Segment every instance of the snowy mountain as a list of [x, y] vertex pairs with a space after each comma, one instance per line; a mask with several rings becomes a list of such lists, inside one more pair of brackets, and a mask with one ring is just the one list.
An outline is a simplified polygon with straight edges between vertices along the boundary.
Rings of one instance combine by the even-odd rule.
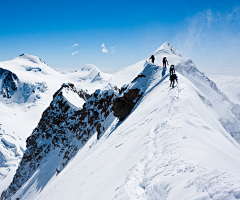
[[[103, 73], [94, 66], [92, 65], [93, 70], [82, 70], [82, 73], [75, 73], [61, 74], [50, 67], [38, 57], [30, 55], [24, 54], [10, 61], [0, 62], [0, 121], [1, 131], [0, 138], [2, 142], [0, 142], [0, 192], [7, 188], [13, 177], [18, 164], [21, 160], [26, 147], [26, 138], [31, 135], [32, 131], [36, 128], [43, 112], [50, 105], [54, 93], [60, 88], [62, 84], [70, 82], [78, 86], [83, 93], [87, 90], [92, 92], [99, 88], [103, 87], [111, 76]], [[82, 99], [78, 104], [82, 104], [86, 101]], [[96, 80], [97, 75], [100, 74], [100, 79]], [[89, 78], [85, 81], [81, 77], [87, 77]], [[95, 74], [91, 72], [95, 70]]]
[[[96, 199], [100, 200], [113, 199], [150, 199], [154, 200], [167, 199], [240, 199], [240, 113], [239, 104], [231, 102], [227, 96], [218, 89], [217, 85], [196, 68], [193, 62], [188, 58], [181, 57], [175, 48], [171, 47], [168, 43], [164, 43], [154, 54], [156, 58], [156, 64], [152, 64], [147, 60], [143, 60], [118, 72], [112, 76], [99, 72], [95, 66], [89, 65], [74, 73], [58, 75], [73, 80], [61, 85], [54, 95], [50, 105], [46, 108], [34, 130], [27, 140], [27, 148], [10, 185], [1, 195], [1, 199], [42, 199], [46, 200], [61, 199]], [[169, 88], [169, 74], [162, 66], [162, 59], [166, 56], [170, 64], [175, 64], [180, 83], [173, 88]], [[100, 88], [92, 93], [93, 88], [97, 87], [97, 81]]]

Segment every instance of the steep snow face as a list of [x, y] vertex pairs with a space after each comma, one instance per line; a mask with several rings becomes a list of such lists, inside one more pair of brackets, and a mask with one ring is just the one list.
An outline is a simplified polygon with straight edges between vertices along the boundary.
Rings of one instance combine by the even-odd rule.
[[[165, 199], [171, 200], [180, 199], [239, 199], [240, 189], [240, 146], [223, 127], [217, 117], [218, 115], [210, 104], [205, 103], [202, 98], [203, 94], [196, 86], [179, 73], [180, 83], [174, 88], [169, 88], [169, 81], [166, 75], [162, 76], [162, 67], [146, 63], [141, 75], [146, 75], [136, 79], [129, 85], [127, 90], [138, 88], [144, 93], [141, 99], [137, 103], [129, 116], [122, 123], [115, 119], [111, 121], [100, 140], [96, 143], [95, 138], [90, 139], [58, 176], [53, 176], [40, 193], [38, 173], [44, 168], [42, 166], [33, 178], [17, 192], [13, 198], [54, 200], [55, 199], [97, 199], [101, 200], [112, 199], [150, 199], [154, 200]], [[51, 165], [45, 165], [46, 169]]]
[[194, 63], [193, 63], [190, 59], [185, 62], [178, 63], [176, 66], [176, 70], [187, 78], [200, 90], [202, 94], [199, 94], [203, 101], [204, 102], [213, 108], [217, 114], [217, 117], [225, 129], [240, 143], [240, 105], [235, 104], [230, 101], [227, 96], [218, 89], [217, 85], [195, 67]]

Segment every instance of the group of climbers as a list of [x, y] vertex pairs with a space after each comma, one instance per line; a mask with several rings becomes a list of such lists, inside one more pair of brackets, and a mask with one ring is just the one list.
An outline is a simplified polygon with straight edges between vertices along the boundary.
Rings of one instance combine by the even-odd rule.
[[[170, 88], [171, 86], [174, 87], [175, 81], [178, 83], [178, 78], [175, 72], [174, 65], [171, 65], [169, 70], [170, 76]], [[169, 65], [166, 57], [163, 57], [162, 63], [163, 61], [163, 67], [166, 68], [167, 68], [166, 65]], [[150, 58], [152, 61], [153, 64], [155, 60], [155, 56], [153, 55], [152, 54]]]

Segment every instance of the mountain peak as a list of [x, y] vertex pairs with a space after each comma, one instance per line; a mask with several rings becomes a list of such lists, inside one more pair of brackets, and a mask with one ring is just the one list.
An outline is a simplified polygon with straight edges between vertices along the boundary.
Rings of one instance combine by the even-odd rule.
[[39, 64], [44, 63], [39, 57], [27, 54], [20, 54], [22, 55], [18, 55], [20, 56], [14, 59], [23, 59], [34, 63]]
[[95, 70], [100, 72], [100, 71], [95, 65], [91, 64], [87, 64], [79, 70], [84, 71], [90, 71]]
[[168, 43], [166, 42], [162, 44], [154, 53], [155, 54], [163, 53], [164, 51], [164, 53], [173, 54], [181, 57], [181, 54], [173, 47]]
[[101, 72], [95, 65], [91, 64], [88, 64], [86, 65], [79, 70], [75, 72], [79, 74], [79, 78], [83, 80], [91, 79], [92, 80], [95, 78], [93, 77], [99, 76]]

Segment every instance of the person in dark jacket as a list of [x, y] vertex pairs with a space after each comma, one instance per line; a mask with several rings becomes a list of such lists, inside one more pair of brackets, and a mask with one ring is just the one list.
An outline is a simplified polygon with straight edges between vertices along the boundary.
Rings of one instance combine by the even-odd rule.
[[172, 64], [169, 70], [170, 74], [171, 75], [175, 73], [175, 71], [174, 64], [173, 66]]
[[163, 62], [162, 60], [163, 64], [163, 68], [164, 66], [166, 69], [166, 64], [169, 65], [166, 57], [163, 57]]
[[155, 59], [154, 55], [151, 55], [150, 59], [152, 60], [152, 63], [154, 63]]
[[171, 80], [170, 84], [170, 88], [171, 86], [174, 87], [175, 81], [175, 79], [178, 84], [178, 82], [177, 78], [178, 78], [176, 74], [172, 74], [171, 76], [170, 74], [170, 82]]

